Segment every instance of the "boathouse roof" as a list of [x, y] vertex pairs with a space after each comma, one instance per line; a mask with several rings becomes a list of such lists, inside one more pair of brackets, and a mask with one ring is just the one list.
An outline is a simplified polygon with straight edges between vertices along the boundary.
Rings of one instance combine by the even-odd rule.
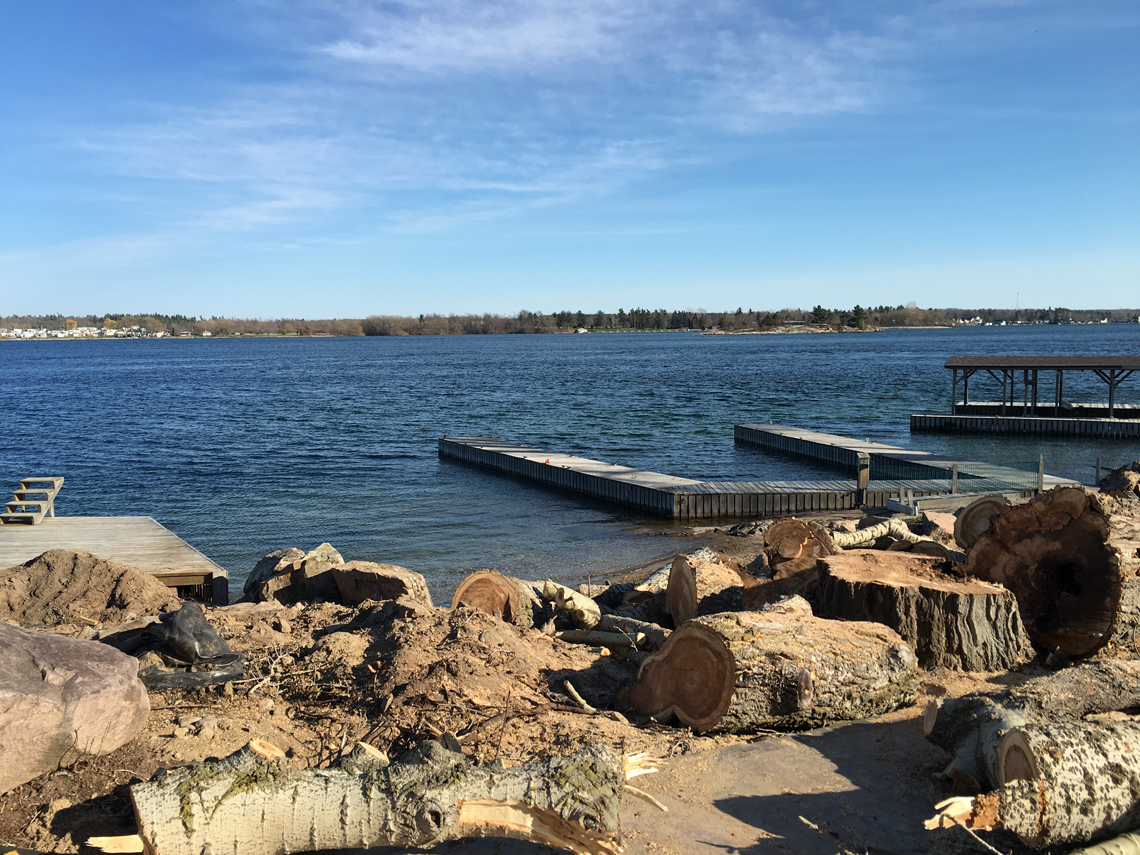
[[1067, 370], [1140, 370], [1140, 356], [1132, 355], [1060, 356], [1034, 355], [999, 356], [980, 356], [954, 355], [947, 359], [944, 368], [986, 369], [997, 370], [1008, 369]]

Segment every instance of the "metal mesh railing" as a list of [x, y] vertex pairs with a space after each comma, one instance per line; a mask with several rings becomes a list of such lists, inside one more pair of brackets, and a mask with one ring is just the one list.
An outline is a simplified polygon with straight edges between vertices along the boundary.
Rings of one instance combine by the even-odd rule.
[[954, 465], [921, 464], [884, 455], [871, 455], [869, 486], [886, 482], [893, 487], [900, 484], [914, 484], [912, 488], [926, 492], [940, 491], [947, 493], [990, 492], [1021, 492], [1039, 489], [1040, 460], [1012, 462], [1000, 465], [973, 462]]

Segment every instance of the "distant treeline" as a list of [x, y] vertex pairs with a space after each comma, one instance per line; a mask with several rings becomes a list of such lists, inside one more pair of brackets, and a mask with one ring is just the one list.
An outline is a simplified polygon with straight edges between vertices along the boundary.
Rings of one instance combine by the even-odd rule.
[[542, 333], [570, 332], [580, 329], [595, 331], [626, 330], [675, 330], [690, 329], [731, 332], [772, 329], [790, 324], [855, 329], [898, 327], [951, 326], [972, 323], [1075, 323], [1136, 321], [1138, 310], [1075, 310], [1063, 308], [1006, 310], [1000, 309], [923, 309], [913, 305], [841, 308], [783, 309], [775, 313], [739, 307], [734, 311], [619, 309], [615, 312], [562, 311], [550, 314], [523, 310], [516, 315], [375, 315], [362, 319], [292, 319], [260, 320], [217, 317], [203, 318], [158, 313], [146, 315], [107, 314], [96, 316], [11, 316], [0, 318], [0, 328], [74, 329], [79, 326], [114, 329], [137, 329], [142, 333], [234, 335], [328, 335], [343, 336]]

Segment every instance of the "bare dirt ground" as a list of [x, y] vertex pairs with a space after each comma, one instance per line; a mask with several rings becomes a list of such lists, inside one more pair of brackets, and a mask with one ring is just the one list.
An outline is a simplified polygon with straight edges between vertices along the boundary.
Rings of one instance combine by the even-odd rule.
[[[0, 842], [47, 852], [82, 852], [88, 836], [134, 833], [128, 786], [148, 779], [156, 770], [225, 755], [257, 737], [281, 747], [298, 767], [323, 766], [362, 739], [394, 757], [422, 739], [456, 739], [463, 751], [479, 759], [516, 765], [605, 741], [626, 752], [646, 751], [665, 759], [661, 772], [637, 781], [670, 809], [668, 814], [631, 797], [622, 804], [623, 840], [630, 855], [705, 853], [965, 852], [982, 850], [960, 829], [925, 833], [920, 824], [950, 791], [936, 776], [947, 756], [923, 740], [919, 713], [927, 700], [998, 688], [1029, 674], [927, 673], [916, 705], [883, 717], [799, 735], [697, 736], [688, 730], [625, 717], [611, 709], [618, 690], [636, 678], [636, 667], [589, 648], [566, 644], [536, 630], [521, 630], [466, 606], [454, 610], [397, 602], [351, 608], [330, 604], [241, 604], [207, 610], [208, 618], [249, 662], [244, 679], [194, 691], [151, 692], [152, 711], [142, 732], [128, 745], [106, 757], [73, 759], [58, 770], [0, 797]], [[743, 567], [755, 562], [761, 538], [701, 529], [693, 545], [705, 542]], [[540, 853], [549, 849], [511, 841], [452, 842], [435, 850], [447, 853]], [[597, 712], [588, 712], [568, 694], [568, 681]], [[90, 626], [60, 626], [68, 634], [91, 634]], [[820, 826], [817, 834], [797, 819], [801, 815]], [[1002, 837], [1002, 852], [1021, 851]], [[131, 603], [118, 604], [125, 617]]]

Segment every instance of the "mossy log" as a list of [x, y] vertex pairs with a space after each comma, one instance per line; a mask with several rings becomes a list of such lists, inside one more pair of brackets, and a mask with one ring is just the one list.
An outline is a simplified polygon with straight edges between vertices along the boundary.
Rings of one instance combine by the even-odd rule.
[[699, 615], [739, 610], [743, 609], [743, 582], [738, 572], [718, 562], [711, 562], [679, 554], [672, 563], [665, 597], [666, 609], [677, 626]]
[[1037, 848], [1100, 840], [1140, 826], [1140, 723], [1129, 722], [1114, 724], [1074, 723], [1023, 726], [1010, 731], [1004, 738], [998, 769], [1007, 782], [996, 791], [946, 804], [941, 814], [974, 830], [1001, 828], [1014, 832], [1027, 845]]
[[864, 549], [848, 551], [820, 560], [816, 613], [819, 617], [880, 622], [892, 628], [912, 645], [923, 668], [945, 667], [960, 670], [1003, 671], [1030, 660], [1035, 653], [1019, 617], [1016, 599], [1005, 588], [974, 579], [965, 580], [939, 572], [939, 559], [905, 553]]
[[987, 790], [1002, 785], [998, 765], [1003, 737], [1013, 728], [1044, 722], [1075, 722], [1091, 714], [1123, 710], [1140, 706], [1140, 660], [1106, 659], [1082, 663], [993, 694], [973, 694], [954, 699], [929, 702], [924, 713], [924, 730], [928, 740], [951, 753], [952, 759], [943, 773], [961, 789], [969, 791]]
[[757, 611], [724, 613], [696, 618], [676, 629], [658, 652], [646, 658], [639, 671], [637, 683], [623, 691], [618, 702], [625, 709], [666, 721], [674, 718], [699, 731], [753, 732], [760, 729], [804, 730], [834, 721], [860, 719], [889, 711], [913, 700], [919, 676], [914, 652], [895, 632], [880, 624], [824, 620], [814, 617], [807, 602], [797, 596]]
[[453, 596], [451, 607], [456, 608], [461, 602], [491, 615], [500, 617], [506, 622], [524, 628], [541, 628], [553, 618], [554, 611], [539, 594], [533, 583], [502, 575], [497, 571], [483, 569], [469, 575], [460, 582]]
[[1022, 620], [1032, 641], [1050, 651], [1060, 650], [1071, 657], [1087, 656], [1097, 652], [1137, 654], [1140, 637], [1140, 518], [1133, 505], [1074, 486], [1063, 485], [1000, 514], [967, 553], [963, 571], [966, 575], [1001, 584], [1016, 595]]
[[293, 770], [276, 747], [257, 740], [226, 758], [172, 769], [131, 788], [139, 834], [149, 854], [176, 855], [229, 852], [256, 855], [387, 846], [427, 848], [451, 839], [488, 836], [512, 837], [591, 855], [621, 851], [610, 835], [618, 828], [618, 810], [628, 771], [622, 757], [607, 746], [595, 746], [565, 757], [508, 769], [480, 765], [431, 741], [419, 744], [406, 760], [358, 774], [340, 768]]

